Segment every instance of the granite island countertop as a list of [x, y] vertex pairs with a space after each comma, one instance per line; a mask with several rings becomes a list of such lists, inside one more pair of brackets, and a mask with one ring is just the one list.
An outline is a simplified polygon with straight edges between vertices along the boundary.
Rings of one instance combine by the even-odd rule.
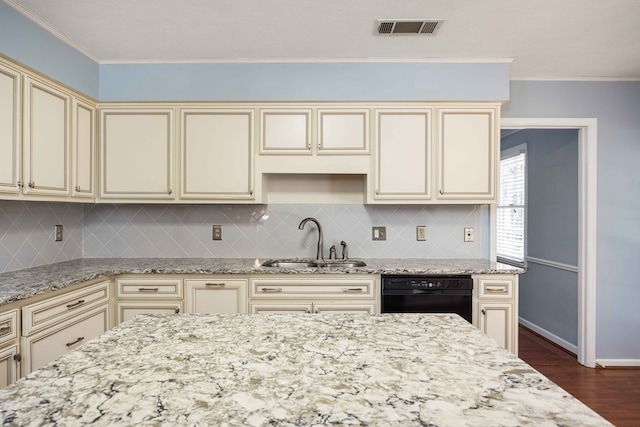
[[367, 265], [363, 267], [329, 269], [325, 267], [294, 269], [264, 267], [260, 265], [268, 259], [240, 258], [84, 258], [4, 273], [0, 274], [0, 306], [105, 276], [124, 274], [228, 274], [255, 275], [278, 274], [428, 274], [432, 275], [449, 274], [521, 274], [524, 270], [504, 264], [481, 259], [364, 259]]
[[0, 391], [0, 417], [5, 425], [231, 425], [258, 426], [356, 425], [505, 426], [607, 426], [611, 424], [455, 314], [313, 315], [244, 315], [143, 315], [125, 323]]

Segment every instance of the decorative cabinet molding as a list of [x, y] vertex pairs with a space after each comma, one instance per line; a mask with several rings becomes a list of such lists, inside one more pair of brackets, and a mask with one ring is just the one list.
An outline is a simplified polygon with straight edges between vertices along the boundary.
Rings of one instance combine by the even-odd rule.
[[311, 130], [311, 122], [312, 110], [309, 108], [264, 108], [259, 110], [260, 118], [260, 154], [304, 154], [311, 155], [312, 151]]
[[247, 279], [242, 279], [232, 278], [228, 276], [220, 276], [203, 279], [189, 279], [185, 280], [187, 313], [247, 313]]
[[213, 199], [230, 201], [255, 199], [254, 188], [254, 109], [194, 108], [185, 108], [180, 110], [180, 152], [181, 156], [180, 167], [180, 198], [186, 200], [194, 199], [207, 200]]
[[24, 126], [24, 163], [23, 170], [25, 182], [24, 189], [25, 194], [56, 195], [66, 196], [70, 194], [70, 170], [69, 165], [71, 96], [46, 83], [30, 77], [24, 77], [24, 110], [23, 114]]
[[172, 201], [175, 197], [173, 174], [174, 160], [174, 108], [148, 108], [130, 106], [126, 108], [110, 107], [100, 109], [100, 125], [101, 185], [100, 198], [105, 200], [132, 199], [140, 201]]
[[93, 198], [95, 195], [95, 172], [94, 168], [95, 162], [96, 109], [91, 103], [75, 98], [72, 103], [72, 189], [72, 195], [76, 197], [86, 197]]
[[319, 155], [326, 154], [344, 155], [345, 154], [369, 154], [369, 109], [361, 108], [343, 108], [336, 107], [332, 108], [318, 108], [317, 111], [317, 149]]
[[19, 71], [0, 62], [0, 192], [17, 194], [21, 192], [22, 178], [22, 150], [21, 99], [22, 76]]

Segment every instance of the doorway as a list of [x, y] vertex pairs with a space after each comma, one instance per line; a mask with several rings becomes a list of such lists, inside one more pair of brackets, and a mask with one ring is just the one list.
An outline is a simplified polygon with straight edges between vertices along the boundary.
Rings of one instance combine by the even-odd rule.
[[[587, 367], [595, 367], [596, 363], [595, 352], [596, 325], [595, 321], [596, 267], [596, 230], [597, 138], [597, 119], [564, 119], [502, 118], [501, 123], [501, 129], [574, 129], [578, 131], [578, 252], [577, 256], [578, 278], [578, 307], [577, 356], [578, 362]], [[496, 231], [496, 206], [491, 206], [491, 229]], [[492, 259], [496, 259], [496, 242], [492, 240], [490, 249]]]

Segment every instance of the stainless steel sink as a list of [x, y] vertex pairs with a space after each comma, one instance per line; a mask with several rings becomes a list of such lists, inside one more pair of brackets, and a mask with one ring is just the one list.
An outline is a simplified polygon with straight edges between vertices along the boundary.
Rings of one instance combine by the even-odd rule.
[[290, 260], [280, 260], [275, 259], [271, 260], [268, 260], [261, 264], [262, 267], [275, 268], [297, 269], [314, 268], [349, 268], [362, 267], [367, 266], [365, 262], [356, 260], [352, 261], [335, 261], [331, 260], [309, 261], [298, 260], [294, 261]]
[[262, 267], [284, 268], [295, 269], [300, 269], [317, 267], [317, 264], [314, 262], [308, 261], [310, 262], [304, 261], [287, 261], [271, 260], [263, 262]]

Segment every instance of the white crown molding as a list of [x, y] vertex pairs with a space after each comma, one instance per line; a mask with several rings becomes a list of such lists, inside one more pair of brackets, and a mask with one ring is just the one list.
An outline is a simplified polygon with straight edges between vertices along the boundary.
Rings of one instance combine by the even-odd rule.
[[83, 46], [61, 33], [54, 27], [47, 22], [43, 20], [38, 16], [34, 14], [20, 5], [14, 2], [14, 0], [4, 0], [8, 5], [50, 33], [57, 38], [70, 46], [97, 63], [101, 62], [97, 58]]

